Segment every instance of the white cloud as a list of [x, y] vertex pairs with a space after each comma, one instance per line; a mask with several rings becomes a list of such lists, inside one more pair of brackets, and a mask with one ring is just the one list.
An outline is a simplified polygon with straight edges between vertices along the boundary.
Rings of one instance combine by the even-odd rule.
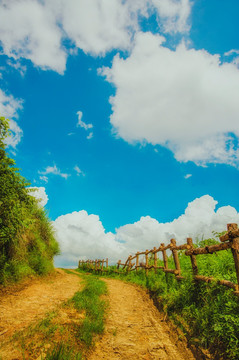
[[225, 231], [227, 223], [239, 223], [239, 214], [232, 206], [224, 206], [215, 211], [217, 203], [211, 196], [205, 195], [189, 203], [183, 215], [169, 223], [160, 223], [156, 220], [148, 216], [142, 218], [136, 223], [123, 226], [117, 230], [116, 237], [117, 240], [125, 241], [125, 246], [129, 253], [134, 253], [141, 250], [150, 249], [163, 243], [168, 244], [171, 238], [175, 238], [178, 244], [182, 244], [186, 243], [186, 238], [191, 236], [195, 242], [197, 236], [200, 240], [203, 238], [208, 238], [213, 236], [212, 231], [220, 232]]
[[48, 177], [44, 175], [40, 176], [39, 175], [40, 180], [45, 181], [43, 182], [48, 183]]
[[77, 176], [81, 176], [79, 175], [85, 176], [84, 172], [80, 169], [78, 165], [77, 164], [74, 168], [74, 169], [77, 173]]
[[94, 127], [93, 126], [92, 124], [86, 124], [86, 123], [82, 121], [83, 113], [80, 111], [77, 112], [78, 118], [77, 127], [80, 127], [86, 130], [86, 131]]
[[[96, 56], [100, 56], [113, 49], [129, 50], [134, 33], [139, 30], [139, 16], [148, 18], [153, 13], [157, 13], [159, 23], [163, 31], [172, 33], [179, 32], [186, 32], [189, 28], [188, 23], [191, 7], [190, 0], [90, 0], [2, 0], [0, 4], [0, 38], [4, 53], [15, 60], [22, 58], [31, 60], [35, 66], [45, 69], [50, 69], [60, 73], [65, 72], [67, 55], [76, 53], [77, 48], [81, 49], [86, 53]], [[73, 45], [68, 51], [62, 44], [66, 40]]]
[[62, 255], [56, 259], [57, 266], [62, 266], [65, 264], [77, 266], [78, 260], [83, 259], [91, 259], [104, 258], [108, 257], [111, 262], [116, 263], [119, 259], [123, 260], [127, 258], [129, 254], [134, 254], [138, 251], [151, 249], [155, 246], [159, 246], [163, 242], [168, 244], [171, 238], [175, 238], [178, 244], [185, 244], [187, 237], [192, 237], [195, 242], [197, 236], [199, 239], [211, 237], [213, 231], [221, 232], [226, 230], [227, 223], [239, 223], [239, 214], [236, 209], [230, 206], [224, 206], [215, 211], [217, 203], [211, 196], [205, 195], [189, 203], [184, 213], [172, 222], [162, 223], [148, 216], [143, 217], [138, 221], [133, 224], [127, 224], [117, 229], [115, 234], [110, 232], [106, 233], [97, 215], [89, 215], [84, 210], [61, 216], [54, 221], [57, 237], [61, 247]]
[[26, 189], [34, 190], [31, 192], [29, 192], [29, 194], [37, 199], [40, 206], [43, 207], [47, 204], [48, 200], [48, 195], [46, 194], [45, 187], [29, 187]]
[[20, 61], [13, 59], [8, 59], [7, 62], [8, 65], [13, 68], [20, 73], [21, 76], [24, 77], [27, 70], [27, 68], [24, 64], [23, 66]]
[[226, 56], [230, 56], [234, 54], [235, 54], [239, 55], [239, 50], [237, 49], [231, 49], [231, 50], [223, 54]]
[[239, 69], [233, 64], [227, 63], [221, 64], [218, 55], [212, 55], [204, 50], [187, 49], [183, 43], [174, 51], [163, 46], [164, 38], [150, 33], [140, 33], [136, 36], [135, 45], [131, 54], [126, 60], [116, 55], [111, 68], [104, 68], [99, 71], [104, 76], [116, 87], [116, 94], [110, 98], [113, 112], [110, 119], [116, 133], [125, 140], [131, 143], [135, 142], [159, 144], [168, 148], [174, 153], [176, 159], [183, 162], [192, 161], [199, 165], [204, 165], [208, 163], [223, 163], [238, 165], [239, 161], [239, 151], [236, 146], [239, 133], [238, 121], [239, 113], [238, 91], [239, 83]]
[[70, 176], [72, 175], [66, 173], [62, 173], [60, 169], [59, 170], [55, 164], [54, 166], [50, 166], [46, 167], [47, 168], [43, 171], [39, 171], [39, 174], [45, 175], [50, 174], [56, 175], [66, 179]]
[[16, 146], [20, 141], [22, 137], [23, 133], [22, 129], [18, 126], [17, 122], [13, 119], [18, 119], [18, 111], [22, 109], [22, 100], [18, 100], [13, 97], [12, 95], [8, 95], [5, 93], [0, 89], [0, 116], [2, 116], [10, 119], [9, 123], [10, 125], [11, 135], [6, 138], [5, 142], [7, 146], [12, 146], [10, 147], [16, 148]]
[[192, 174], [187, 174], [183, 177], [186, 179], [190, 178], [191, 176], [192, 178]]
[[66, 264], [77, 266], [79, 259], [87, 259], [104, 258], [108, 257], [111, 259], [116, 259], [117, 255], [121, 252], [122, 245], [115, 241], [113, 233], [106, 233], [100, 220], [97, 215], [88, 215], [87, 211], [81, 210], [83, 211], [76, 212], [58, 217], [53, 223], [54, 227], [56, 230], [57, 239], [60, 245], [61, 251], [61, 255], [55, 258], [55, 262], [56, 266], [63, 266]]
[[188, 21], [191, 11], [192, 3], [188, 0], [152, 0], [152, 3], [158, 11], [158, 15], [159, 19], [158, 20], [159, 24], [162, 24], [163, 31], [167, 33], [174, 33], [181, 32], [183, 33], [189, 31], [190, 27]]
[[2, 1], [0, 8], [0, 38], [4, 53], [8, 56], [16, 59], [23, 58], [30, 59], [35, 65], [45, 69], [51, 69], [60, 73], [63, 73], [65, 69], [66, 59], [66, 52], [61, 48], [62, 33], [60, 28], [56, 23], [56, 19], [55, 14], [50, 11], [44, 3], [36, 0], [13, 0], [9, 1]]
[[88, 136], [87, 137], [88, 141], [89, 140], [93, 138], [93, 132], [90, 132]]

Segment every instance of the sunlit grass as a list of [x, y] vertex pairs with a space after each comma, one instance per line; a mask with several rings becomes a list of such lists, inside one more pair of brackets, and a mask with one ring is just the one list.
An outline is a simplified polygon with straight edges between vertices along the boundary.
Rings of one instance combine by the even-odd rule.
[[[104, 272], [104, 276], [119, 279], [137, 284], [150, 290], [151, 295], [157, 298], [158, 304], [161, 308], [176, 325], [182, 329], [188, 339], [189, 343], [195, 343], [205, 349], [209, 349], [215, 359], [226, 359], [239, 360], [239, 299], [234, 295], [232, 290], [216, 284], [216, 282], [208, 283], [193, 281], [190, 257], [185, 255], [184, 252], [179, 252], [179, 257], [182, 274], [184, 277], [184, 281], [177, 281], [173, 274], [166, 274], [161, 270], [157, 270], [157, 274], [152, 269], [146, 277], [144, 269], [128, 272], [123, 270], [121, 274], [114, 273], [115, 267], [109, 267], [108, 271]], [[230, 249], [213, 254], [203, 255], [197, 255], [197, 262], [200, 275], [211, 276], [219, 280], [224, 279], [236, 283], [235, 265]], [[172, 256], [168, 258], [169, 268], [174, 269], [175, 267]], [[207, 240], [204, 240], [199, 246], [205, 246]], [[158, 259], [158, 265], [162, 266], [163, 262]]]

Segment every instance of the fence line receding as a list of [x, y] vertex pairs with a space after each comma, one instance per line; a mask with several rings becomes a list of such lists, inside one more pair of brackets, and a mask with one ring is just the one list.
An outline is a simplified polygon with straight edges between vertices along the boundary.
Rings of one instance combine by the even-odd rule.
[[[232, 223], [227, 225], [227, 230], [226, 234], [221, 236], [220, 239], [221, 243], [197, 248], [194, 247], [192, 238], [187, 238], [187, 243], [182, 245], [177, 246], [175, 239], [171, 239], [169, 245], [162, 243], [158, 248], [156, 247], [150, 250], [146, 250], [142, 252], [138, 252], [134, 255], [129, 255], [125, 263], [122, 263], [120, 259], [117, 263], [117, 270], [111, 269], [109, 270], [112, 272], [123, 274], [132, 271], [138, 272], [139, 268], [143, 268], [147, 276], [150, 269], [156, 272], [160, 268], [165, 274], [169, 273], [174, 274], [177, 280], [180, 281], [185, 278], [181, 275], [180, 261], [179, 260], [178, 251], [185, 250], [185, 255], [190, 257], [192, 269], [193, 279], [196, 281], [202, 281], [207, 283], [212, 282], [216, 282], [220, 285], [233, 289], [235, 295], [239, 296], [239, 230], [237, 224]], [[212, 254], [219, 251], [227, 250], [231, 249], [234, 261], [237, 280], [237, 284], [227, 280], [218, 280], [212, 277], [200, 275], [198, 269], [196, 257], [197, 255], [208, 254]], [[108, 259], [98, 260], [79, 260], [79, 268], [85, 266], [88, 268], [101, 273], [109, 271], [108, 260]], [[166, 250], [171, 250], [175, 268], [173, 269], [168, 269], [168, 258]], [[158, 252], [162, 252], [163, 266], [158, 266]], [[140, 261], [140, 256], [144, 255], [144, 261]], [[151, 253], [151, 260], [149, 265], [149, 256]], [[126, 269], [125, 273], [119, 270], [123, 270]]]

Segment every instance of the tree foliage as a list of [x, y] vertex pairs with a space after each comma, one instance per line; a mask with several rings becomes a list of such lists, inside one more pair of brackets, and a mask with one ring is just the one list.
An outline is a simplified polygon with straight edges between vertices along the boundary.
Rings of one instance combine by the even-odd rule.
[[52, 226], [43, 208], [38, 205], [38, 201], [32, 196], [30, 196], [27, 186], [31, 185], [20, 175], [19, 170], [15, 166], [15, 161], [8, 156], [4, 140], [9, 134], [9, 121], [0, 116], [0, 284], [10, 280], [16, 281], [30, 274], [44, 274], [50, 271], [53, 267], [52, 261], [54, 255], [59, 252], [59, 248], [54, 236]]

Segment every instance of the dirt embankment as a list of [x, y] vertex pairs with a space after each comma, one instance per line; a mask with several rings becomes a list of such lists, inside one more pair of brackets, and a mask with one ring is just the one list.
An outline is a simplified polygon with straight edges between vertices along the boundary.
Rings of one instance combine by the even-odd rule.
[[110, 305], [108, 318], [106, 322], [106, 328], [105, 333], [101, 339], [96, 345], [95, 351], [89, 356], [89, 360], [97, 360], [101, 359], [110, 360], [129, 360], [127, 359], [142, 360], [191, 360], [195, 359], [190, 350], [186, 348], [184, 342], [178, 339], [178, 336], [173, 336], [164, 320], [145, 291], [136, 286], [117, 280], [105, 279], [109, 292], [109, 301]]

